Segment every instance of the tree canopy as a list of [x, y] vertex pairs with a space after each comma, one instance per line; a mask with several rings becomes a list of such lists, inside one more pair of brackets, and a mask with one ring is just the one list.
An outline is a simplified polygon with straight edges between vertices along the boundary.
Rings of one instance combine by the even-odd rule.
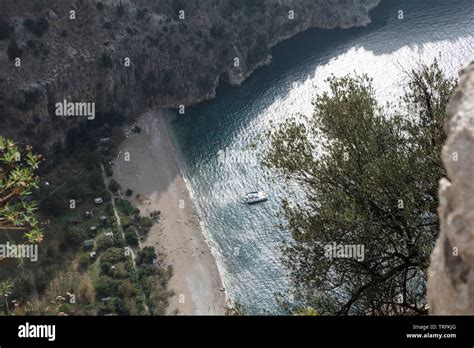
[[34, 172], [39, 168], [41, 156], [33, 153], [32, 149], [29, 145], [22, 148], [13, 142], [0, 136], [0, 229], [22, 230], [26, 231], [24, 235], [31, 242], [40, 242], [43, 237], [43, 231], [40, 227], [35, 214], [37, 207], [36, 203], [25, 198], [31, 195], [33, 190], [38, 188], [39, 184], [39, 179]]
[[[407, 86], [399, 104], [380, 106], [376, 99], [371, 79], [365, 75], [328, 78], [329, 90], [317, 96], [313, 103], [315, 112], [309, 117], [293, 117], [268, 133], [269, 145], [264, 157], [264, 163], [278, 172], [287, 180], [299, 184], [306, 198], [302, 201], [288, 197], [282, 201], [282, 213], [293, 238], [283, 245], [283, 262], [290, 272], [293, 290], [295, 312], [304, 308], [313, 308], [320, 314], [345, 315], [350, 314], [371, 315], [426, 314], [426, 273], [431, 252], [438, 234], [437, 197], [438, 180], [445, 175], [440, 156], [445, 137], [443, 127], [446, 104], [456, 84], [455, 80], [446, 77], [436, 62], [407, 72]], [[364, 253], [357, 258], [347, 252], [356, 249]]]

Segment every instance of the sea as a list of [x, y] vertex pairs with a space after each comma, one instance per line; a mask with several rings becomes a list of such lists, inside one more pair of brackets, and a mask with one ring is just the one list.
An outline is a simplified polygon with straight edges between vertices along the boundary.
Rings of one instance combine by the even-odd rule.
[[[228, 297], [240, 303], [248, 314], [285, 314], [278, 297], [289, 293], [291, 285], [287, 271], [281, 263], [281, 245], [292, 236], [285, 230], [281, 212], [281, 200], [285, 197], [297, 199], [297, 192], [280, 177], [264, 168], [261, 163], [260, 155], [264, 148], [265, 132], [279, 122], [298, 114], [312, 115], [312, 99], [327, 88], [326, 79], [332, 75], [338, 76], [367, 73], [372, 79], [380, 103], [395, 101], [403, 92], [406, 79], [406, 71], [437, 58], [441, 66], [449, 76], [457, 76], [461, 68], [474, 59], [474, 0], [382, 0], [381, 4], [371, 13], [372, 23], [366, 27], [330, 30], [310, 29], [274, 47], [272, 64], [256, 70], [240, 87], [232, 87], [221, 82], [215, 99], [186, 109], [184, 115], [171, 111], [167, 112], [167, 120], [180, 154], [184, 173], [201, 219], [204, 232], [218, 264]], [[246, 192], [262, 189], [270, 194], [267, 202], [250, 206], [242, 203], [242, 197]]]

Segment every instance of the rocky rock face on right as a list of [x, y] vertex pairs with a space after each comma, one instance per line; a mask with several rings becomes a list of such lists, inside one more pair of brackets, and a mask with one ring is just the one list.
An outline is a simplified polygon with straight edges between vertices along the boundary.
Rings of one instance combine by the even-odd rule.
[[458, 88], [451, 99], [447, 112], [446, 129], [448, 136], [442, 155], [443, 160], [448, 176], [440, 181], [438, 214], [440, 218], [440, 234], [432, 255], [429, 272], [428, 293], [428, 300], [431, 314], [440, 315], [474, 315], [474, 309], [474, 63], [470, 64], [464, 71]]

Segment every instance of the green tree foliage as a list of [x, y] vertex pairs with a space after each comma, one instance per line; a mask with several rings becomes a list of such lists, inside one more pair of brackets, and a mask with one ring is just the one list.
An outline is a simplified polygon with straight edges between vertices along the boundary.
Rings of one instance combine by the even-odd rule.
[[135, 229], [130, 229], [130, 228], [125, 231], [125, 238], [127, 242], [130, 246], [138, 246], [139, 242], [137, 235], [134, 230]]
[[[437, 198], [438, 180], [446, 174], [439, 157], [444, 140], [443, 126], [446, 104], [456, 84], [454, 80], [446, 78], [436, 61], [431, 65], [407, 72], [406, 92], [398, 106], [392, 105], [382, 108], [377, 103], [371, 81], [367, 76], [329, 78], [329, 91], [315, 98], [313, 117], [292, 118], [270, 133], [270, 145], [263, 162], [279, 172], [289, 181], [299, 183], [306, 197], [296, 203], [289, 199], [283, 199], [283, 213], [293, 237], [292, 241], [285, 243], [283, 261], [290, 271], [296, 301], [315, 309], [319, 314], [360, 314], [365, 315], [420, 314], [425, 313], [426, 272], [431, 252], [438, 233]], [[338, 246], [364, 246], [363, 260], [337, 256], [327, 247], [334, 244]]]
[[100, 192], [104, 187], [104, 184], [102, 176], [100, 170], [95, 169], [91, 172], [88, 178], [88, 185], [90, 189], [96, 192]]
[[25, 230], [25, 236], [29, 242], [40, 242], [43, 238], [43, 231], [40, 227], [35, 214], [37, 207], [35, 202], [25, 199], [31, 195], [33, 190], [39, 188], [39, 178], [35, 175], [35, 171], [38, 170], [41, 159], [40, 155], [34, 154], [30, 146], [26, 146], [22, 148], [13, 142], [0, 136], [0, 229]]
[[65, 200], [59, 194], [55, 193], [43, 198], [40, 203], [39, 206], [41, 212], [52, 216], [59, 217], [67, 211], [67, 205]]
[[117, 193], [117, 192], [120, 188], [120, 184], [118, 184], [118, 182], [114, 179], [112, 179], [109, 183], [108, 187], [113, 193]]
[[106, 263], [115, 264], [119, 262], [124, 261], [126, 257], [125, 256], [124, 250], [121, 248], [117, 248], [114, 247], [107, 249], [103, 254], [101, 258], [101, 262]]
[[81, 245], [84, 241], [88, 238], [87, 233], [84, 229], [78, 226], [68, 226], [66, 229], [65, 233], [66, 239], [70, 244], [77, 246]]
[[152, 264], [155, 259], [157, 259], [157, 256], [153, 246], [147, 246], [138, 252], [136, 260], [137, 265], [146, 264]]
[[113, 237], [103, 234], [97, 238], [96, 244], [97, 248], [98, 251], [102, 251], [107, 249], [111, 247], [115, 244], [114, 241]]

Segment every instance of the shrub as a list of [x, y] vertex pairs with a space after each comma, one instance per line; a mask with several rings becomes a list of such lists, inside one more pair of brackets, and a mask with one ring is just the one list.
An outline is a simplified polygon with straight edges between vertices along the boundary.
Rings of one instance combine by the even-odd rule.
[[113, 175], [113, 170], [111, 165], [107, 162], [108, 163], [104, 163], [104, 169], [107, 176], [110, 177]]
[[140, 221], [140, 225], [143, 227], [148, 228], [152, 227], [154, 223], [152, 219], [148, 217], [141, 217]]
[[125, 238], [128, 244], [132, 246], [137, 246], [139, 245], [139, 241], [137, 236], [133, 229], [127, 229], [125, 232]]
[[105, 52], [103, 52], [100, 62], [100, 66], [104, 68], [112, 68], [113, 64], [112, 65], [112, 60], [110, 56], [110, 55]]
[[131, 203], [129, 201], [121, 199], [119, 199], [116, 201], [117, 207], [123, 214], [128, 216], [137, 215], [139, 214], [139, 210], [137, 208], [133, 207]]
[[126, 228], [132, 225], [132, 220], [129, 216], [125, 216], [121, 218], [121, 222], [122, 226], [124, 226]]
[[111, 203], [107, 203], [105, 210], [106, 214], [110, 216], [113, 216], [114, 215], [114, 211], [113, 206]]
[[110, 278], [106, 276], [100, 276], [96, 284], [95, 285], [96, 294], [100, 297], [107, 297], [114, 293], [116, 291], [117, 287], [116, 283]]
[[140, 217], [142, 216], [138, 217], [134, 224], [137, 228], [138, 229], [140, 234], [144, 235], [147, 234], [150, 229], [153, 225], [154, 224], [153, 220], [149, 217]]
[[91, 263], [91, 259], [89, 255], [90, 254], [85, 253], [81, 253], [79, 257], [79, 265], [82, 269], [86, 269]]
[[100, 11], [102, 11], [104, 8], [104, 6], [102, 2], [97, 2], [96, 4], [96, 8]]
[[88, 178], [88, 184], [89, 188], [93, 190], [93, 191], [97, 191], [101, 190], [104, 186], [103, 179], [101, 174], [99, 170], [95, 170], [91, 172]]
[[66, 229], [66, 240], [70, 242], [72, 244], [78, 246], [88, 238], [86, 231], [79, 227], [71, 226]]
[[12, 39], [7, 49], [7, 53], [8, 57], [10, 60], [14, 60], [15, 58], [20, 57], [22, 56], [23, 50], [20, 48], [15, 40], [16, 39]]
[[40, 211], [48, 215], [57, 217], [65, 213], [67, 209], [67, 205], [66, 204], [58, 194], [53, 194], [42, 199], [39, 205]]
[[97, 250], [102, 251], [108, 249], [114, 245], [114, 241], [112, 237], [108, 236], [107, 236], [103, 234], [98, 237], [96, 242]]
[[101, 262], [108, 262], [112, 264], [126, 260], [125, 259], [125, 254], [123, 249], [119, 248], [112, 247], [112, 248], [107, 249], [103, 254], [101, 258]]
[[37, 20], [34, 32], [35, 32], [36, 35], [40, 37], [43, 36], [44, 32], [45, 32], [48, 30], [49, 26], [49, 24], [46, 18], [43, 17], [38, 20]]
[[114, 179], [112, 179], [109, 183], [108, 187], [113, 193], [117, 193], [117, 192], [120, 188], [120, 184], [118, 184], [118, 182]]
[[157, 256], [154, 247], [150, 246], [147, 246], [138, 252], [137, 256], [136, 261], [138, 265], [145, 264], [152, 264], [155, 259], [157, 259]]
[[31, 32], [33, 32], [34, 31], [35, 23], [33, 20], [28, 18], [29, 19], [25, 19], [25, 21], [23, 23], [24, 27]]
[[105, 274], [109, 274], [110, 270], [111, 270], [112, 264], [109, 262], [103, 262], [103, 260], [100, 264], [101, 272], [103, 272]]
[[48, 30], [49, 26], [49, 24], [46, 18], [45, 17], [41, 17], [35, 21], [29, 18], [25, 20], [23, 24], [27, 30], [33, 33], [39, 37], [42, 37], [44, 33]]
[[132, 195], [133, 194], [133, 190], [129, 189], [127, 189], [126, 192], [126, 196], [128, 196], [128, 197]]

